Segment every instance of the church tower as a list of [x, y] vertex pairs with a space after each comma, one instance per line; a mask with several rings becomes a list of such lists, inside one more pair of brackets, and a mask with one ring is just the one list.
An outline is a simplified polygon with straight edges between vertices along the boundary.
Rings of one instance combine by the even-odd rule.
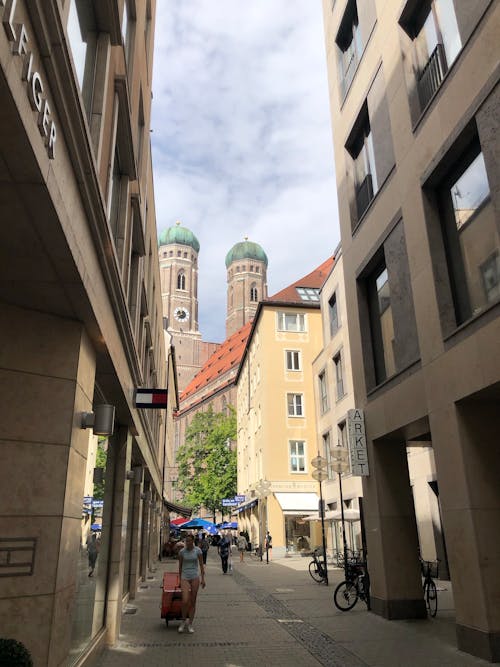
[[234, 245], [232, 249], [227, 253], [225, 261], [227, 272], [227, 305], [226, 328], [226, 339], [254, 317], [259, 302], [267, 297], [267, 274], [268, 258], [261, 246], [246, 239]]
[[199, 241], [191, 231], [177, 222], [175, 226], [169, 228], [161, 233], [158, 239], [161, 288], [163, 308], [163, 315], [167, 320], [167, 330], [171, 334], [176, 353], [176, 363], [178, 374], [178, 388], [180, 392], [184, 389], [216, 348], [218, 344], [202, 342], [198, 321], [198, 254], [200, 247]]

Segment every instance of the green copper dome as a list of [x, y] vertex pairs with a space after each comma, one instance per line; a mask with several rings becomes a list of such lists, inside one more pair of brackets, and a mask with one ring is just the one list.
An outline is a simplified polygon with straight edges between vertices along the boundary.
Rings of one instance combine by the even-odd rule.
[[235, 244], [231, 250], [227, 253], [225, 261], [226, 269], [235, 261], [246, 259], [251, 259], [260, 261], [268, 265], [268, 259], [265, 252], [259, 244], [246, 240]]
[[199, 242], [195, 235], [188, 229], [183, 227], [178, 221], [175, 226], [169, 228], [161, 232], [158, 239], [158, 247], [171, 244], [178, 244], [190, 246], [192, 248], [198, 253], [200, 248]]

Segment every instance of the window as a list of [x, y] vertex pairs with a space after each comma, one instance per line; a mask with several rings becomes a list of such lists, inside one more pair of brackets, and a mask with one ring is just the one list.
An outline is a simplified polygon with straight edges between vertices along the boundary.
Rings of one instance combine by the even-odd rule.
[[330, 329], [330, 334], [332, 338], [337, 331], [339, 326], [338, 315], [337, 303], [336, 294], [334, 293], [328, 302], [328, 310]]
[[376, 382], [379, 384], [395, 373], [395, 364], [393, 347], [394, 343], [394, 327], [392, 313], [388, 273], [385, 262], [374, 271], [368, 282], [370, 318], [372, 337]]
[[305, 457], [305, 442], [300, 440], [289, 440], [290, 466], [291, 472], [306, 472]]
[[78, 82], [82, 95], [87, 114], [90, 114], [92, 103], [92, 92], [94, 80], [94, 73], [98, 32], [96, 19], [92, 3], [84, 3], [71, 0], [69, 11], [67, 30]]
[[338, 423], [337, 427], [338, 441], [338, 445], [344, 448], [348, 449], [348, 442], [346, 422], [345, 421]]
[[138, 169], [140, 170], [142, 163], [142, 157], [144, 144], [145, 122], [144, 113], [143, 96], [141, 88], [139, 98], [138, 114], [137, 133], [137, 157]]
[[476, 137], [472, 144], [456, 163], [458, 165], [443, 181], [438, 190], [439, 207], [449, 273], [457, 324], [460, 324], [480, 312], [492, 302], [497, 300], [499, 295], [500, 269], [499, 255], [500, 249], [500, 237], [491, 200], [487, 172], [479, 142]]
[[414, 42], [417, 86], [421, 109], [425, 107], [439, 87], [445, 74], [461, 50], [462, 44], [457, 22], [453, 0], [429, 0], [418, 4], [415, 11], [415, 3], [408, 2], [400, 17], [400, 23]]
[[182, 270], [178, 272], [177, 279], [177, 289], [180, 290], [185, 290], [186, 288], [186, 279], [185, 274], [183, 270]]
[[328, 394], [327, 389], [326, 372], [324, 371], [318, 375], [319, 387], [320, 409], [321, 414], [325, 413], [329, 408]]
[[258, 300], [258, 292], [257, 288], [256, 283], [252, 283], [251, 287], [250, 288], [250, 301], [255, 302], [259, 301]]
[[111, 192], [109, 212], [109, 219], [111, 230], [116, 241], [118, 231], [120, 212], [120, 206], [123, 193], [122, 183], [123, 169], [121, 163], [119, 146], [116, 143], [115, 148], [112, 171], [111, 178]]
[[301, 313], [282, 312], [278, 312], [278, 331], [301, 332], [305, 332], [305, 315]]
[[363, 46], [360, 31], [356, 0], [348, 0], [345, 12], [340, 25], [336, 39], [336, 43], [338, 48], [338, 64], [340, 76], [342, 98], [344, 98], [348, 91], [356, 70], [363, 51]]
[[124, 0], [124, 9], [122, 19], [121, 31], [122, 35], [122, 41], [124, 49], [125, 59], [127, 66], [130, 61], [132, 50], [133, 34], [135, 23], [135, 14], [130, 10], [134, 8], [134, 2], [129, 8], [129, 0]]
[[286, 350], [286, 370], [291, 371], [300, 371], [300, 351], [296, 350]]
[[371, 129], [367, 103], [366, 101], [355, 123], [355, 128], [346, 147], [353, 160], [355, 189], [355, 196], [357, 220], [361, 218], [368, 207], [378, 189], [377, 174], [373, 141], [373, 137]]
[[293, 417], [303, 417], [303, 394], [287, 393], [287, 400], [288, 416]]
[[297, 287], [296, 290], [300, 297], [304, 301], [308, 301], [319, 302], [319, 289], [315, 288], [307, 288]]
[[328, 474], [328, 478], [331, 479], [333, 478], [333, 472], [331, 466], [332, 462], [331, 451], [331, 435], [329, 430], [328, 432], [322, 435], [323, 453], [324, 458], [325, 456], [326, 462], [326, 467]]
[[345, 394], [344, 382], [343, 375], [342, 360], [341, 355], [339, 352], [333, 359], [334, 364], [335, 368], [336, 382], [336, 392], [337, 400], [341, 399]]

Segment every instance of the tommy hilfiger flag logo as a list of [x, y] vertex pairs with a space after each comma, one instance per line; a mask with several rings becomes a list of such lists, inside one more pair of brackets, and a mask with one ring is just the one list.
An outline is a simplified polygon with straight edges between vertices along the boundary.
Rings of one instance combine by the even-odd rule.
[[135, 407], [139, 408], [158, 409], [167, 409], [167, 389], [136, 389], [134, 400]]

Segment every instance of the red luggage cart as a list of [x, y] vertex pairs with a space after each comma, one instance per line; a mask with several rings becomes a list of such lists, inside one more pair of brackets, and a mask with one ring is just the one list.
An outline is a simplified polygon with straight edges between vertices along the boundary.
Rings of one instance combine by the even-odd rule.
[[161, 614], [161, 618], [164, 618], [168, 627], [169, 620], [182, 619], [182, 597], [178, 573], [169, 572], [165, 572], [163, 576]]

